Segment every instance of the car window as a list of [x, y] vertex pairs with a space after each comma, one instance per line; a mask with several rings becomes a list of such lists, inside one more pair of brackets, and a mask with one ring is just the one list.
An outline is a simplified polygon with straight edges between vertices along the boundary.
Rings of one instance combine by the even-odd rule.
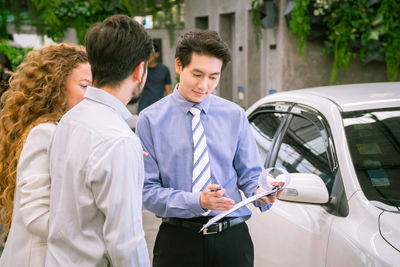
[[251, 128], [257, 144], [259, 151], [261, 160], [265, 168], [269, 166], [266, 166], [268, 153], [270, 152], [273, 140], [274, 137], [282, 121], [286, 115], [284, 113], [270, 112], [260, 112], [251, 117], [250, 122]]
[[275, 166], [286, 169], [290, 173], [312, 173], [317, 175], [322, 178], [326, 185], [329, 193], [331, 193], [333, 182], [335, 178], [335, 175], [331, 169], [328, 158], [326, 137], [324, 132], [310, 120], [298, 115], [293, 115], [290, 119], [287, 129], [283, 137], [276, 160]]
[[390, 206], [400, 208], [400, 108], [394, 108], [392, 109], [366, 110], [365, 111], [349, 112], [342, 114], [348, 144], [354, 167], [356, 173], [361, 187], [367, 199], [380, 202]]

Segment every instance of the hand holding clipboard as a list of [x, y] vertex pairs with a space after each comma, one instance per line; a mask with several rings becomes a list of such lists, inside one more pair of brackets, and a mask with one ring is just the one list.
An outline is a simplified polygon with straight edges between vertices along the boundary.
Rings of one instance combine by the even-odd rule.
[[258, 180], [259, 187], [263, 189], [264, 191], [260, 193], [254, 195], [234, 205], [235, 206], [231, 209], [221, 213], [210, 219], [200, 230], [200, 232], [212, 224], [217, 222], [227, 215], [248, 204], [262, 197], [267, 196], [273, 194], [282, 189], [286, 187], [290, 182], [290, 175], [283, 169], [274, 167], [263, 170], [259, 177], [259, 182]]

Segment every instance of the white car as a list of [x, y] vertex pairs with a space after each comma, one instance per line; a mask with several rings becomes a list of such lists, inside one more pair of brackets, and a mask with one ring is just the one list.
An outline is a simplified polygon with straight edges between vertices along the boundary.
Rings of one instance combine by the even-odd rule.
[[254, 207], [252, 217], [248, 223], [255, 247], [255, 266], [385, 266], [400, 266], [400, 83], [376, 83], [333, 86], [290, 91], [274, 94], [263, 98], [248, 109], [247, 113], [259, 150], [265, 168], [277, 166], [286, 169], [291, 175], [291, 182], [271, 209], [264, 213], [259, 213]]

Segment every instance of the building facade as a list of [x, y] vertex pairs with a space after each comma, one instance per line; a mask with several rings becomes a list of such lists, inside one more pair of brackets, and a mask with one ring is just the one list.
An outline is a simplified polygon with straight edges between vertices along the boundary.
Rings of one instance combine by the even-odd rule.
[[[300, 58], [296, 48], [297, 38], [291, 35], [284, 14], [288, 4], [288, 0], [278, 0], [272, 1], [276, 8], [276, 19], [272, 27], [261, 31], [262, 37], [257, 45], [252, 23], [251, 0], [185, 0], [185, 29], [199, 28], [216, 30], [232, 49], [232, 63], [225, 69], [216, 93], [221, 96], [237, 103], [246, 108], [262, 97], [274, 92], [329, 85], [330, 76], [333, 60], [330, 56], [323, 54], [323, 44], [319, 42], [307, 42], [304, 58]], [[379, 62], [373, 62], [365, 65], [356, 59], [352, 59], [348, 68], [338, 73], [338, 79], [341, 84], [371, 82], [386, 82], [386, 70], [385, 63]]]

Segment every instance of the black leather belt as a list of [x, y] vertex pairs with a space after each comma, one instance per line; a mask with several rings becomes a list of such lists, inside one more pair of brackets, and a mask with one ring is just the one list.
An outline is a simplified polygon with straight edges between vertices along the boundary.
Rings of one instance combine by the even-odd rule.
[[[202, 231], [202, 234], [205, 235], [212, 234], [216, 234], [221, 232], [229, 228], [244, 222], [250, 218], [250, 214], [246, 216], [229, 218], [225, 218], [222, 220], [216, 223], [214, 223], [207, 228]], [[193, 221], [193, 219], [189, 219], [173, 218], [170, 217], [166, 218], [162, 218], [162, 222], [164, 222], [173, 225], [183, 227], [199, 232], [200, 230], [206, 222], [206, 220], [204, 223], [198, 222]], [[207, 217], [204, 218], [207, 219]]]

